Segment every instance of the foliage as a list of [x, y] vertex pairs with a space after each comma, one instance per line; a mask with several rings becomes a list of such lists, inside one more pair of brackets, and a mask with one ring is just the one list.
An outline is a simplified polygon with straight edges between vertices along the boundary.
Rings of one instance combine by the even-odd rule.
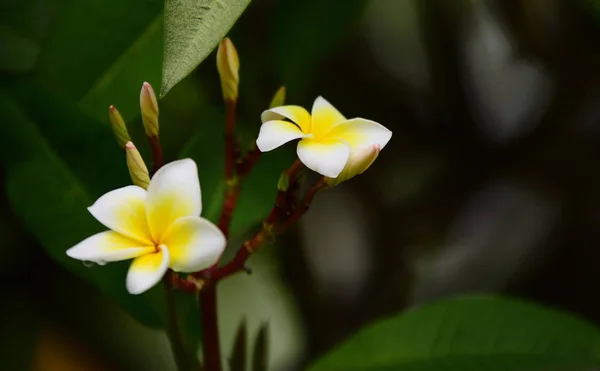
[[556, 311], [514, 300], [483, 296], [479, 297], [460, 297], [426, 305], [378, 322], [365, 328], [311, 366], [309, 371], [362, 370], [382, 371], [401, 370], [480, 370], [485, 369], [519, 371], [585, 370], [600, 365], [600, 330], [577, 318]]

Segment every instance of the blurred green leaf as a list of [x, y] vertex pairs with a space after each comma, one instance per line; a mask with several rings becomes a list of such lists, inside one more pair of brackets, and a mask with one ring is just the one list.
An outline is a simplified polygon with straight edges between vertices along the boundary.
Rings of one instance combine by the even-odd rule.
[[381, 371], [402, 370], [406, 371], [449, 370], [491, 370], [522, 371], [583, 370], [600, 366], [600, 331], [589, 323], [560, 312], [536, 305], [508, 299], [482, 296], [454, 298], [416, 308], [398, 316], [383, 320], [365, 328], [311, 366], [310, 371], [360, 370]]
[[104, 71], [84, 97], [80, 101], [80, 108], [94, 117], [103, 121], [107, 120], [107, 108], [113, 104], [127, 111], [122, 113], [126, 121], [139, 115], [139, 95], [143, 82], [148, 82], [155, 88], [159, 87], [161, 75], [161, 63], [163, 44], [163, 19], [162, 14], [153, 20], [143, 32], [124, 52], [121, 56]]
[[269, 327], [268, 323], [264, 323], [260, 328], [255, 340], [253, 352], [252, 365], [252, 371], [267, 371], [268, 369], [269, 349], [268, 345], [269, 341], [268, 335]]
[[275, 36], [275, 60], [281, 82], [296, 94], [303, 90], [307, 82], [312, 80], [307, 78], [313, 71], [317, 64], [333, 54], [338, 46], [348, 35], [351, 28], [359, 24], [361, 15], [367, 3], [365, 0], [344, 0], [343, 5], [334, 1], [306, 0], [288, 0], [278, 2], [277, 13], [274, 20], [271, 34]]
[[19, 34], [12, 29], [4, 25], [0, 24], [0, 70], [3, 70], [11, 72], [26, 72], [32, 69], [39, 53], [39, 45], [35, 42]]
[[76, 99], [83, 97], [108, 68], [112, 65], [129, 49], [161, 12], [162, 8], [162, 0], [131, 0], [127, 1], [111, 0], [88, 0], [84, 2], [73, 0], [60, 2], [56, 10], [56, 20], [51, 34], [44, 46], [40, 65], [41, 79], [47, 85]]
[[238, 328], [234, 342], [234, 345], [229, 359], [230, 371], [246, 371], [247, 349], [247, 327], [245, 319], [242, 319]]
[[162, 97], [174, 86], [194, 70], [208, 55], [217, 45], [219, 41], [223, 38], [248, 5], [251, 0], [165, 0], [165, 40], [161, 94]]
[[43, 44], [37, 71], [38, 81], [53, 92], [62, 94], [75, 102], [81, 102], [81, 106], [95, 118], [101, 118], [97, 122], [107, 122], [106, 112], [109, 104], [114, 104], [118, 106], [126, 121], [140, 114], [138, 97], [142, 82], [147, 81], [157, 86], [160, 80], [162, 41], [161, 23], [163, 4], [161, 0], [88, 0], [84, 2], [73, 0], [59, 2], [56, 8], [55, 23], [48, 40]]

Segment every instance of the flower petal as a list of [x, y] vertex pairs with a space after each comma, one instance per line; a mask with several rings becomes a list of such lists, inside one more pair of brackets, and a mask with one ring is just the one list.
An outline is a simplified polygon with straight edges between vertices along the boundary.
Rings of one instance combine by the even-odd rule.
[[334, 138], [344, 140], [349, 144], [352, 150], [361, 149], [368, 146], [379, 145], [381, 151], [387, 143], [388, 143], [392, 135], [391, 131], [378, 123], [370, 120], [359, 118], [355, 118], [338, 124], [328, 133], [327, 137], [332, 139]]
[[149, 185], [146, 206], [147, 217], [151, 234], [155, 242], [160, 243], [161, 237], [174, 221], [185, 216], [199, 216], [201, 212], [201, 194], [196, 163], [190, 159], [185, 159], [172, 162], [164, 166], [158, 170], [151, 180]]
[[313, 104], [311, 113], [312, 117], [312, 122], [311, 133], [313, 133], [315, 137], [319, 139], [327, 134], [337, 123], [345, 121], [346, 119], [337, 109], [321, 96], [318, 96]]
[[111, 262], [125, 260], [140, 256], [154, 250], [154, 246], [144, 246], [138, 241], [132, 239], [113, 231], [106, 231], [94, 235], [82, 241], [65, 252], [69, 257], [83, 261], [89, 261], [102, 264], [107, 262]]
[[270, 151], [292, 140], [305, 137], [307, 136], [294, 124], [286, 121], [274, 120], [265, 123], [261, 126], [259, 135], [256, 143], [261, 152], [265, 152]]
[[107, 227], [112, 230], [139, 241], [139, 243], [151, 245], [152, 241], [146, 217], [146, 208], [145, 204], [147, 193], [145, 190], [137, 186], [127, 186], [107, 193], [100, 197], [88, 210], [98, 221]]
[[311, 117], [309, 113], [303, 107], [291, 105], [286, 105], [288, 106], [283, 106], [272, 108], [263, 112], [261, 116], [261, 119], [263, 123], [274, 120], [281, 120], [282, 118], [286, 118], [292, 121], [297, 124], [304, 133], [309, 134], [311, 127]]
[[357, 175], [361, 174], [368, 169], [378, 156], [380, 152], [380, 147], [377, 143], [373, 145], [365, 147], [351, 152], [348, 160], [342, 172], [335, 178], [330, 178], [326, 177], [326, 183], [331, 187], [339, 184], [342, 182], [350, 179]]
[[297, 151], [300, 160], [310, 169], [325, 176], [333, 178], [337, 177], [344, 167], [348, 159], [350, 151], [349, 145], [343, 141], [331, 140], [317, 142], [314, 139], [309, 138], [301, 140], [298, 144]]
[[158, 283], [167, 271], [169, 263], [169, 250], [163, 246], [160, 246], [158, 251], [143, 255], [134, 259], [128, 271], [126, 282], [126, 286], [129, 293], [134, 294], [140, 294], [146, 291]]
[[169, 250], [171, 258], [170, 263], [170, 268], [179, 272], [193, 272], [208, 268], [217, 262], [225, 248], [226, 244], [226, 238], [216, 225], [203, 218], [197, 217], [185, 217], [177, 220], [173, 223], [165, 235], [163, 241]]

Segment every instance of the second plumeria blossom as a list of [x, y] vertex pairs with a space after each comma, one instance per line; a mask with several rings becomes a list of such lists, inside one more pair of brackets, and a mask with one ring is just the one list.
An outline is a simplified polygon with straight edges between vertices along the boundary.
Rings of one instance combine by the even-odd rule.
[[195, 162], [189, 158], [167, 164], [158, 170], [151, 180], [147, 190], [137, 186], [128, 186], [109, 192], [101, 197], [88, 209], [93, 216], [110, 230], [93, 235], [68, 250], [67, 255], [78, 260], [95, 262], [101, 264], [129, 259], [133, 259], [126, 278], [126, 286], [129, 293], [136, 294], [144, 292], [159, 282], [169, 268], [178, 272], [196, 272], [209, 267], [217, 262], [225, 247], [226, 241], [224, 235], [214, 224], [200, 216], [202, 207], [200, 186]]
[[263, 152], [272, 150], [294, 139], [300, 139], [297, 148], [298, 157], [307, 167], [329, 178], [327, 183], [334, 185], [363, 172], [368, 168], [391, 138], [392, 132], [383, 126], [373, 121], [361, 118], [346, 119], [341, 113], [322, 97], [318, 97], [314, 103], [310, 115], [303, 107], [290, 105], [272, 108], [264, 112], [261, 117], [263, 123], [256, 143], [259, 149]]

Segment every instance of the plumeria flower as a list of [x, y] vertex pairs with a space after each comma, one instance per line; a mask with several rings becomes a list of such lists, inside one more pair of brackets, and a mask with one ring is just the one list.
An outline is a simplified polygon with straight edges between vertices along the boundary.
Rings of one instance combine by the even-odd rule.
[[200, 186], [195, 162], [189, 158], [167, 164], [157, 171], [151, 180], [147, 190], [137, 186], [127, 186], [107, 193], [99, 198], [88, 210], [101, 223], [110, 229], [87, 238], [67, 251], [67, 255], [75, 259], [102, 264], [110, 262], [133, 259], [126, 278], [126, 288], [132, 294], [139, 294], [149, 289], [161, 280], [168, 268], [178, 272], [195, 272], [209, 267], [217, 262], [225, 247], [226, 240], [223, 234], [214, 224], [200, 216], [202, 207]]
[[298, 157], [307, 167], [329, 178], [336, 178], [342, 174], [345, 180], [366, 170], [391, 138], [392, 132], [383, 126], [373, 121], [361, 118], [355, 118], [348, 120], [327, 101], [323, 97], [318, 97], [313, 104], [311, 115], [302, 107], [292, 105], [277, 107], [264, 111], [261, 117], [263, 123], [256, 143], [258, 148], [263, 152], [270, 151], [294, 139], [300, 139], [297, 148]]

